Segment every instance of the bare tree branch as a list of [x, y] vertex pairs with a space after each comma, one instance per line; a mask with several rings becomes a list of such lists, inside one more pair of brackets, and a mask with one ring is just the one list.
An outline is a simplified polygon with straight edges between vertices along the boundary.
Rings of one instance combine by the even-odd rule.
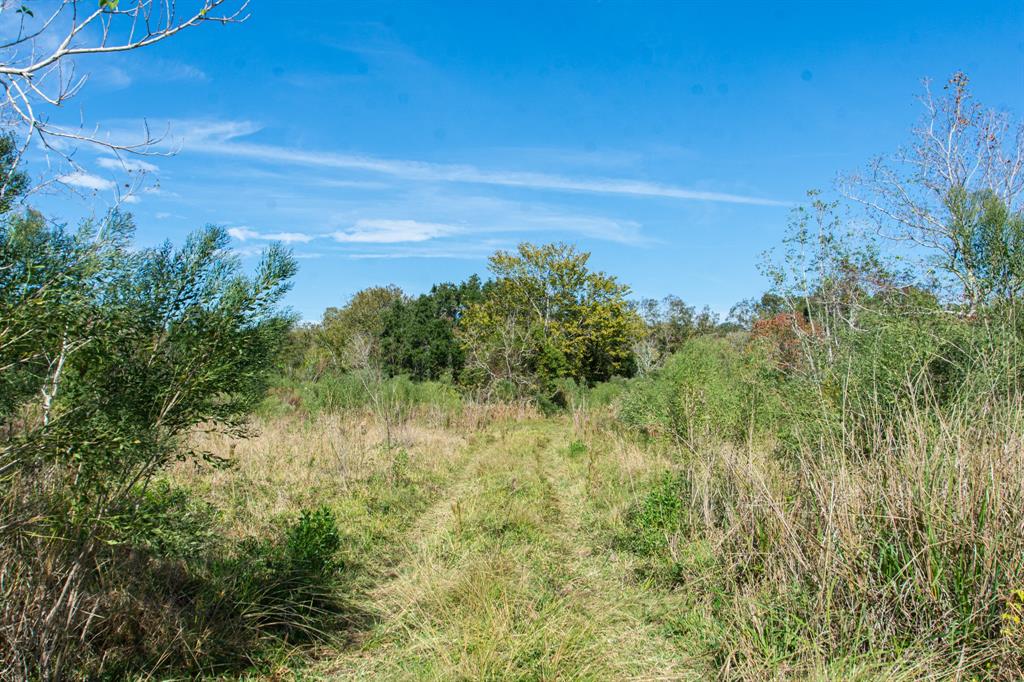
[[[58, 166], [79, 170], [73, 159], [73, 149], [82, 144], [98, 146], [116, 154], [170, 154], [153, 148], [165, 138], [152, 134], [147, 125], [140, 138], [129, 142], [102, 137], [98, 129], [68, 128], [50, 122], [50, 113], [78, 95], [89, 75], [77, 73], [80, 61], [96, 55], [120, 53], [143, 49], [205, 23], [238, 23], [246, 20], [249, 0], [193, 0], [187, 13], [180, 13], [176, 0], [59, 0], [54, 9], [39, 18], [19, 0], [0, 0], [0, 16], [18, 14], [17, 32], [0, 43], [0, 128], [19, 139], [19, 163], [34, 140], [48, 154], [58, 159]], [[12, 168], [5, 177], [0, 177], [0, 200], [7, 194], [11, 178]], [[39, 184], [47, 184], [54, 179], [49, 177]]]
[[999, 199], [1012, 214], [1021, 211], [1024, 194], [1024, 124], [1015, 121], [1006, 113], [985, 108], [971, 97], [968, 77], [959, 71], [948, 80], [943, 97], [934, 97], [930, 81], [924, 80], [924, 94], [919, 98], [924, 110], [923, 118], [915, 128], [913, 143], [890, 157], [875, 159], [866, 173], [846, 177], [840, 183], [840, 192], [864, 207], [882, 235], [920, 247], [928, 258], [937, 256], [954, 282], [953, 289], [959, 291], [971, 309], [978, 303], [977, 277], [961, 256], [966, 248], [954, 214], [954, 197], [986, 193]]

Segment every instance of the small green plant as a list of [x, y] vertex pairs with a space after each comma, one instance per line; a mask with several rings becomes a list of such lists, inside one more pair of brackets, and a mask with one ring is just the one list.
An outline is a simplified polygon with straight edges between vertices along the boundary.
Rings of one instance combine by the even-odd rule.
[[295, 570], [316, 574], [325, 574], [338, 568], [337, 553], [341, 543], [341, 537], [334, 514], [328, 507], [322, 507], [311, 511], [303, 511], [295, 524], [288, 528], [285, 544], [285, 554], [289, 567]]
[[630, 550], [642, 556], [656, 556], [665, 552], [668, 547], [671, 537], [685, 530], [687, 525], [687, 514], [681, 495], [686, 481], [680, 474], [666, 473], [654, 486], [633, 508], [626, 517], [629, 534], [626, 543]]

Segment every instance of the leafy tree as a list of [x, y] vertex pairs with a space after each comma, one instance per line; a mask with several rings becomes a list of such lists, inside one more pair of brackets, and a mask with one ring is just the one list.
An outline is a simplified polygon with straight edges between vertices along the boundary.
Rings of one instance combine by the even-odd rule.
[[237, 258], [229, 254], [227, 234], [214, 226], [192, 235], [180, 250], [169, 246], [135, 251], [129, 247], [134, 228], [131, 218], [115, 213], [100, 229], [89, 225], [74, 233], [47, 227], [35, 213], [0, 226], [0, 297], [5, 323], [0, 361], [6, 390], [0, 416], [11, 428], [14, 417], [31, 407], [35, 418], [19, 420], [5, 446], [11, 451], [29, 446], [45, 461], [75, 468], [80, 490], [105, 505], [146, 480], [179, 452], [185, 435], [199, 422], [239, 432], [248, 413], [262, 397], [268, 375], [292, 321], [277, 308], [295, 269], [294, 260], [278, 246], [269, 248], [252, 278], [243, 275]]
[[456, 337], [455, 330], [469, 305], [482, 301], [483, 289], [479, 278], [474, 275], [461, 284], [444, 283], [436, 285], [428, 293], [411, 300], [399, 299], [384, 313], [381, 340], [381, 351], [387, 371], [392, 374], [407, 374], [416, 380], [435, 380], [446, 375], [454, 377], [461, 371], [465, 361], [465, 354]]
[[647, 327], [648, 337], [658, 355], [662, 356], [673, 353], [680, 348], [685, 341], [695, 333], [695, 309], [676, 296], [670, 295], [660, 301], [653, 299], [643, 299], [639, 305], [639, 312]]
[[959, 187], [951, 190], [946, 200], [950, 217], [948, 232], [954, 248], [944, 255], [941, 265], [945, 270], [962, 273], [967, 298], [978, 303], [988, 303], [998, 299], [1016, 302], [1024, 291], [1024, 212], [1011, 210], [1004, 200], [990, 190], [971, 192]]
[[728, 322], [734, 323], [741, 329], [750, 330], [758, 320], [775, 317], [787, 310], [785, 302], [781, 296], [772, 292], [764, 292], [760, 298], [749, 298], [735, 304], [729, 311]]
[[[293, 258], [277, 245], [269, 248], [252, 276], [245, 275], [223, 229], [211, 227], [192, 235], [181, 248], [132, 249], [133, 223], [128, 216], [115, 213], [100, 225], [87, 224], [75, 232], [47, 224], [38, 213], [0, 219], [0, 548], [0, 577], [5, 599], [23, 599], [0, 615], [0, 650], [14, 651], [23, 663], [67, 665], [82, 654], [82, 642], [104, 638], [94, 631], [107, 627], [102, 597], [88, 602], [118, 564], [110, 555], [123, 543], [142, 553], [155, 552], [161, 529], [177, 528], [178, 505], [146, 505], [153, 478], [177, 458], [203, 455], [189, 450], [189, 437], [196, 427], [244, 433], [246, 416], [261, 398], [292, 320], [279, 306], [296, 267]], [[40, 669], [39, 678], [68, 678], [67, 670]], [[32, 632], [32, 640], [6, 640], [20, 632]], [[16, 627], [7, 618], [21, 619]]]
[[469, 307], [459, 325], [459, 336], [467, 355], [467, 370], [472, 380], [491, 389], [504, 383], [520, 395], [550, 386], [552, 380], [563, 377], [590, 383], [629, 373], [632, 369], [631, 345], [643, 334], [642, 321], [625, 299], [630, 289], [609, 275], [591, 270], [586, 266], [590, 255], [566, 244], [535, 245], [523, 242], [515, 252], [499, 251], [490, 258], [489, 267], [495, 279], [486, 287], [483, 300]]
[[321, 323], [316, 331], [317, 349], [325, 354], [327, 362], [338, 368], [347, 368], [346, 356], [352, 343], [357, 336], [362, 336], [373, 342], [371, 349], [375, 357], [380, 353], [379, 340], [383, 332], [386, 314], [393, 304], [406, 298], [400, 288], [392, 285], [370, 287], [359, 291], [341, 308], [330, 307], [324, 313]]

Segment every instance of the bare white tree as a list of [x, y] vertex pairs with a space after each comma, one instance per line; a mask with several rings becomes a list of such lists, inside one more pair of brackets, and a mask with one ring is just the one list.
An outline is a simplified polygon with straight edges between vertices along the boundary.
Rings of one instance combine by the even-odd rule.
[[[209, 22], [224, 24], [244, 21], [247, 17], [248, 0], [192, 0], [183, 12], [176, 0], [55, 0], [47, 3], [34, 0], [0, 0], [0, 127], [18, 139], [17, 162], [21, 160], [31, 143], [38, 142], [57, 167], [77, 169], [73, 157], [74, 149], [82, 143], [100, 146], [120, 157], [123, 153], [149, 154], [162, 136], [154, 136], [146, 126], [138, 140], [127, 142], [102, 137], [98, 128], [70, 128], [50, 122], [52, 113], [78, 94], [88, 79], [88, 73], [81, 68], [83, 60], [93, 56], [139, 50], [163, 41], [185, 30]], [[19, 163], [15, 163], [0, 180], [0, 201], [5, 196]], [[58, 168], [50, 175], [57, 176], [62, 171]]]
[[958, 72], [949, 79], [940, 98], [933, 95], [929, 80], [924, 82], [925, 93], [919, 98], [924, 108], [924, 116], [914, 130], [912, 143], [892, 156], [875, 159], [864, 173], [845, 178], [839, 186], [843, 193], [866, 208], [884, 236], [920, 247], [930, 254], [938, 256], [971, 307], [976, 303], [976, 274], [964, 264], [964, 234], [956, 229], [955, 197], [984, 192], [999, 199], [1011, 213], [1021, 210], [1024, 196], [1024, 125], [1013, 120], [1007, 113], [984, 107], [972, 98], [966, 74]]

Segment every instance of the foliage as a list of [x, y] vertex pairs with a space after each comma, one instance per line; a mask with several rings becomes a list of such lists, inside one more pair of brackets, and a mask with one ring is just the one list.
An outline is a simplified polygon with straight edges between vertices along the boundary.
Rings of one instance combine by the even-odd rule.
[[[228, 239], [223, 229], [210, 227], [191, 236], [181, 248], [132, 249], [133, 224], [128, 216], [115, 213], [100, 225], [86, 224], [75, 232], [47, 225], [40, 215], [32, 212], [0, 220], [0, 378], [4, 389], [0, 409], [0, 487], [5, 515], [0, 523], [7, 570], [25, 575], [19, 598], [40, 600], [11, 615], [34, 626], [39, 648], [35, 658], [4, 661], [38, 676], [63, 677], [64, 668], [89, 653], [78, 643], [91, 627], [96, 642], [105, 641], [118, 618], [104, 618], [103, 585], [116, 583], [126, 564], [115, 559], [124, 547], [155, 560], [179, 559], [203, 545], [209, 515], [178, 492], [151, 483], [173, 461], [193, 455], [187, 441], [197, 426], [233, 434], [244, 434], [246, 417], [261, 400], [291, 321], [279, 305], [296, 265], [280, 247], [270, 247], [251, 276], [243, 274], [240, 262], [227, 251]], [[17, 652], [25, 643], [11, 640], [4, 648]]]
[[966, 282], [967, 297], [977, 305], [1002, 300], [1017, 304], [1024, 289], [1024, 216], [1020, 209], [1014, 210], [992, 190], [969, 191], [961, 187], [953, 187], [946, 198], [950, 224], [947, 228], [953, 248], [941, 254], [937, 263], [944, 271], [961, 273]]
[[331, 510], [325, 507], [321, 507], [315, 510], [303, 510], [297, 523], [288, 530], [285, 548], [285, 554], [288, 564], [292, 569], [310, 573], [323, 573], [337, 568], [336, 557], [341, 541], [335, 518]]
[[468, 379], [491, 394], [505, 384], [515, 395], [545, 394], [552, 380], [565, 376], [588, 384], [631, 372], [631, 345], [641, 334], [641, 321], [625, 300], [629, 289], [604, 273], [591, 271], [586, 265], [590, 255], [565, 244], [534, 245], [523, 243], [514, 254], [500, 251], [490, 258], [490, 268], [496, 279], [485, 289], [483, 300], [469, 307], [459, 326], [459, 337], [466, 351]]
[[314, 328], [315, 349], [323, 354], [322, 364], [338, 369], [347, 369], [353, 365], [349, 357], [350, 347], [356, 337], [362, 337], [375, 341], [372, 345], [374, 354], [381, 352], [378, 341], [383, 333], [386, 315], [393, 305], [405, 301], [406, 297], [399, 287], [391, 285], [370, 287], [359, 291], [341, 308], [330, 307], [324, 313], [321, 323]]
[[659, 301], [655, 299], [643, 299], [637, 304], [637, 309], [646, 327], [646, 335], [635, 343], [632, 349], [637, 373], [642, 375], [658, 367], [668, 355], [676, 351], [689, 339], [695, 336], [715, 333], [719, 329], [719, 317], [707, 306], [698, 311], [677, 297], [670, 295]]
[[748, 352], [725, 339], [713, 337], [698, 337], [689, 341], [656, 372], [635, 382], [619, 400], [619, 415], [623, 422], [633, 429], [654, 437], [665, 437], [694, 450], [710, 440], [723, 439], [742, 442], [754, 435], [770, 432], [770, 425], [778, 418], [772, 370], [760, 352]]
[[686, 480], [676, 474], [666, 473], [661, 479], [652, 484], [647, 492], [631, 509], [626, 520], [629, 531], [625, 544], [631, 551], [647, 556], [666, 552], [673, 541], [681, 534], [689, 531], [687, 516], [689, 512], [684, 503]]
[[12, 133], [0, 134], [0, 184], [0, 214], [6, 214], [10, 212], [14, 204], [27, 192], [29, 185], [29, 175], [18, 167], [19, 152]]
[[445, 283], [432, 286], [431, 291], [412, 300], [397, 299], [384, 314], [380, 341], [383, 364], [390, 375], [407, 374], [415, 380], [437, 380], [443, 377], [457, 377], [465, 363], [465, 352], [456, 339], [455, 331], [469, 306], [481, 301], [483, 297], [481, 281], [475, 275], [460, 284]]

